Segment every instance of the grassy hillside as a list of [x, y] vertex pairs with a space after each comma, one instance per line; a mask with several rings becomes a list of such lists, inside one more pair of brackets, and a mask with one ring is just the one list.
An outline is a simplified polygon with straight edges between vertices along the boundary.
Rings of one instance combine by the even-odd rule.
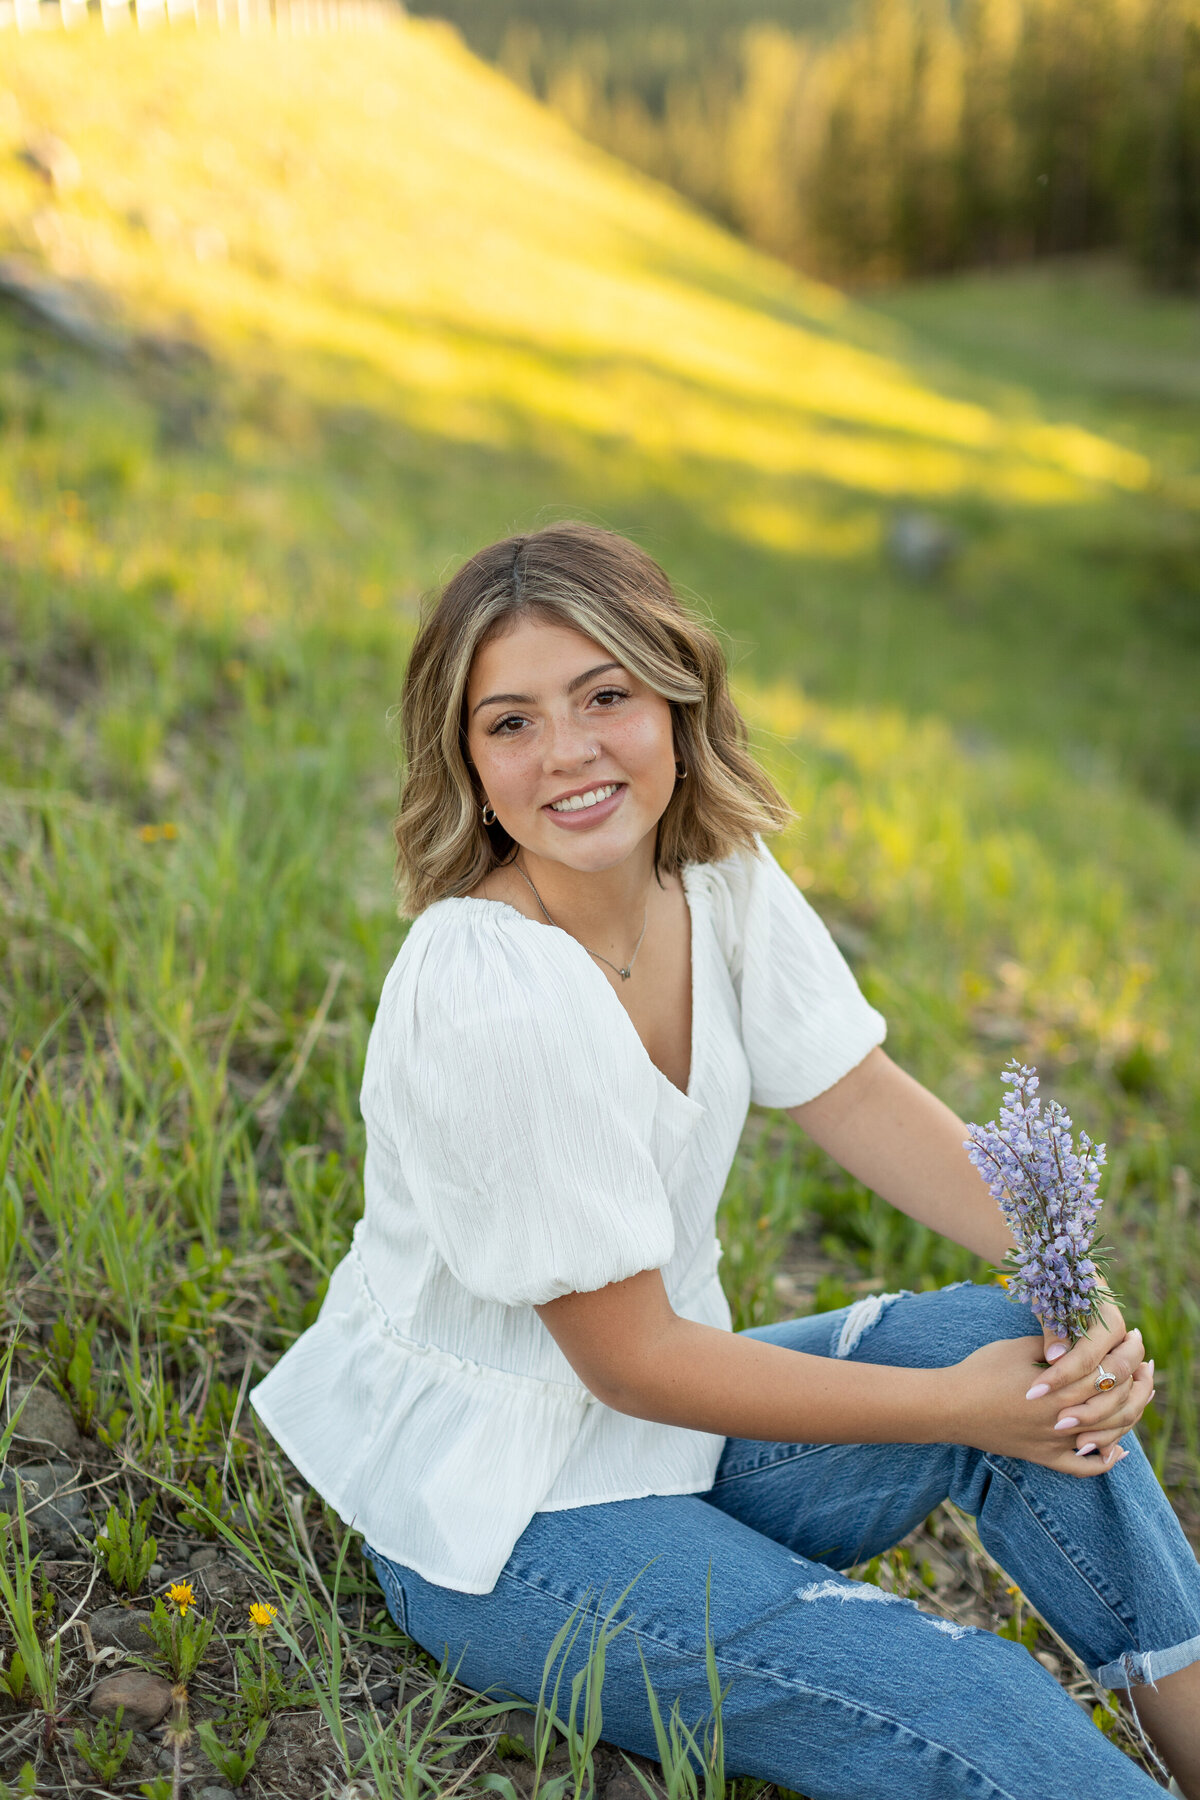
[[[251, 1441], [243, 1386], [311, 1317], [358, 1209], [362, 1144], [355, 1097], [373, 999], [401, 935], [390, 898], [387, 820], [395, 783], [387, 729], [420, 592], [489, 536], [554, 515], [579, 512], [636, 534], [723, 625], [761, 746], [800, 814], [780, 854], [839, 930], [903, 1060], [971, 1118], [992, 1114], [1002, 1060], [1016, 1050], [1109, 1142], [1117, 1277], [1164, 1373], [1146, 1436], [1160, 1472], [1187, 1505], [1200, 1469], [1192, 1380], [1197, 1340], [1197, 1052], [1200, 742], [1196, 729], [1197, 400], [1189, 362], [1193, 313], [1137, 298], [1111, 274], [1082, 287], [1055, 273], [904, 293], [869, 310], [783, 272], [571, 136], [436, 27], [412, 23], [378, 34], [293, 42], [171, 34], [7, 39], [0, 89], [0, 251], [70, 291], [108, 347], [73, 347], [16, 303], [0, 303], [0, 1118], [0, 1269], [26, 1375], [43, 1365], [90, 1427], [95, 1476], [156, 1494], [163, 1558], [187, 1536], [179, 1500], [191, 1481], [239, 1528], [261, 1530], [273, 1581], [312, 1581], [273, 1459]], [[726, 1201], [726, 1269], [740, 1318], [869, 1284], [946, 1280], [973, 1267], [842, 1180], [775, 1120], [758, 1120]], [[953, 531], [958, 553], [937, 579], [905, 577], [885, 548], [897, 514], [918, 508]], [[50, 131], [79, 161], [57, 188], [24, 157]], [[339, 1535], [311, 1503], [309, 1529]]]

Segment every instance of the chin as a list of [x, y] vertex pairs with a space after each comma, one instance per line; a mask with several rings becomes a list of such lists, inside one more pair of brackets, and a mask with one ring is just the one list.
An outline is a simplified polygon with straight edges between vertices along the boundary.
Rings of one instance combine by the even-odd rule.
[[552, 826], [538, 831], [527, 846], [531, 852], [544, 860], [556, 862], [582, 873], [601, 873], [619, 866], [637, 851], [648, 834], [652, 836], [656, 828], [657, 821], [642, 831], [633, 834], [623, 831], [618, 835], [599, 830], [592, 834], [561, 832]]
[[601, 844], [589, 845], [571, 842], [563, 843], [552, 842], [543, 847], [539, 845], [533, 852], [544, 860], [556, 862], [581, 873], [602, 873], [623, 863], [637, 848], [637, 844], [605, 845]]

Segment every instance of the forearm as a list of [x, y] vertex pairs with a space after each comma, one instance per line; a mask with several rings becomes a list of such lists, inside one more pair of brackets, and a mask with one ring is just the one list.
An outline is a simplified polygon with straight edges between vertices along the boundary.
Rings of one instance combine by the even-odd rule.
[[999, 1266], [1014, 1241], [988, 1189], [968, 1159], [964, 1146], [966, 1126], [946, 1105], [896, 1065], [878, 1049], [833, 1088], [807, 1105], [793, 1109], [791, 1116], [851, 1174], [904, 1213]]
[[727, 1436], [782, 1442], [954, 1442], [958, 1424], [952, 1371], [894, 1368], [807, 1354], [670, 1315], [648, 1344], [644, 1339], [628, 1357], [607, 1360], [603, 1371], [587, 1372], [584, 1378], [606, 1405], [638, 1417]]
[[[677, 1316], [668, 1301], [660, 1272], [654, 1268], [595, 1291], [571, 1293], [536, 1309], [581, 1380], [601, 1400], [616, 1410], [657, 1422], [759, 1441], [805, 1443], [954, 1443], [1034, 1461], [1077, 1475], [1109, 1468], [1112, 1461], [1075, 1455], [1089, 1439], [1115, 1452], [1120, 1436], [1135, 1424], [1151, 1393], [1153, 1372], [1134, 1333], [1126, 1342], [1102, 1348], [1119, 1385], [1109, 1394], [1094, 1391], [1095, 1346], [1078, 1346], [1048, 1370], [1037, 1334], [988, 1342], [959, 1361], [937, 1368], [898, 1367], [803, 1353], [778, 1344], [701, 1325]], [[1082, 1431], [1069, 1437], [1058, 1426], [1066, 1408], [1079, 1420]]]

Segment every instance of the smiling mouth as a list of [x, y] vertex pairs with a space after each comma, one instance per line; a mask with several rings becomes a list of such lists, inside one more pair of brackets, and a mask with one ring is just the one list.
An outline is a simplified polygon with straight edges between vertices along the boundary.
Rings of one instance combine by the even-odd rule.
[[590, 790], [570, 796], [549, 804], [545, 809], [557, 813], [571, 813], [581, 811], [597, 805], [613, 796], [623, 784], [619, 783], [608, 783]]

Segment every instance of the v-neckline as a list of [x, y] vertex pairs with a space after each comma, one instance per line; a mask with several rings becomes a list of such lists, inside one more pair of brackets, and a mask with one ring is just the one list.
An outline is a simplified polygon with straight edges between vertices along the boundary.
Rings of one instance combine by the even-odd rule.
[[679, 1100], [696, 1105], [695, 1091], [697, 1076], [698, 1015], [701, 1002], [701, 984], [698, 978], [697, 931], [697, 913], [690, 881], [694, 865], [687, 864], [679, 871], [689, 924], [690, 1028], [688, 1081], [682, 1089], [653, 1060], [632, 1019], [615, 990], [584, 945], [563, 927], [531, 918], [509, 903], [480, 896], [452, 896], [440, 904], [459, 904], [497, 908], [536, 929], [560, 932], [577, 950], [613, 1005], [618, 1009], [635, 1043], [656, 1077]]

